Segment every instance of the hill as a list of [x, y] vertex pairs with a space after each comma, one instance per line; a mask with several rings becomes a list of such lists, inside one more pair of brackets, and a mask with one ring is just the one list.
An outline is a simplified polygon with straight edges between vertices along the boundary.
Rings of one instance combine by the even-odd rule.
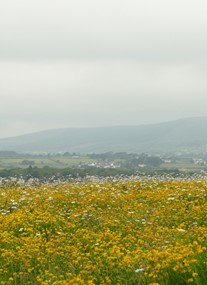
[[119, 126], [111, 127], [89, 128], [72, 128], [49, 130], [19, 136], [10, 138], [0, 139], [0, 150], [7, 150], [21, 152], [37, 153], [46, 152], [69, 152], [88, 153], [92, 152], [99, 153], [110, 151], [117, 152], [123, 151], [128, 152], [134, 152], [139, 153], [143, 152], [154, 153], [182, 151], [207, 151], [207, 134], [206, 130], [207, 122], [207, 117], [201, 117], [199, 118], [188, 118], [175, 121], [167, 122], [156, 124], [133, 126]]

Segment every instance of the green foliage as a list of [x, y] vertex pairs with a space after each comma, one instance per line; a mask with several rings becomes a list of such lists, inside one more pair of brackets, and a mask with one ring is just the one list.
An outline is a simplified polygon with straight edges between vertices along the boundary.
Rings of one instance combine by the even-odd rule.
[[26, 169], [18, 168], [10, 169], [6, 169], [0, 170], [0, 177], [6, 178], [13, 177], [21, 177], [25, 179], [34, 178], [43, 179], [52, 178], [67, 178], [69, 177], [74, 178], [78, 178], [78, 177], [82, 178], [88, 176], [97, 176], [104, 177], [120, 175], [122, 174], [127, 175], [133, 175], [135, 172], [131, 170], [112, 169], [110, 168], [86, 168], [82, 169], [72, 168], [67, 168], [61, 169], [57, 168], [53, 168], [46, 166], [42, 168], [34, 167], [30, 166]]

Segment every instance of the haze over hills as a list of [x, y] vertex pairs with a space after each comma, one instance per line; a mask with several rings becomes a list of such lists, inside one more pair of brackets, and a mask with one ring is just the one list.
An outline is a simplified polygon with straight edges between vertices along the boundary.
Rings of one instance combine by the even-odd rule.
[[31, 153], [56, 152], [101, 153], [109, 151], [118, 152], [122, 151], [139, 153], [143, 152], [152, 153], [157, 153], [183, 151], [207, 151], [207, 134], [206, 130], [207, 124], [207, 117], [200, 117], [198, 118], [187, 118], [169, 122], [165, 122], [157, 124], [142, 125], [136, 126], [119, 126], [111, 127], [89, 128], [72, 128], [49, 130], [4, 139], [0, 139], [0, 150], [11, 150], [19, 152]]

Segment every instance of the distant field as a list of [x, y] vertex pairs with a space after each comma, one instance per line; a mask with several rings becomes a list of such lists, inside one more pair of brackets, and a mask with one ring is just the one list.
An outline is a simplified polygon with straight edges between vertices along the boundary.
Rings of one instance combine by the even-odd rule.
[[[17, 167], [24, 168], [28, 167], [30, 164], [33, 166], [41, 167], [48, 166], [57, 168], [61, 168], [72, 167], [70, 166], [81, 164], [79, 163], [85, 164], [94, 162], [94, 160], [84, 156], [78, 157], [69, 157], [59, 156], [61, 157], [53, 156], [32, 156], [34, 157], [26, 156], [16, 158], [15, 156], [14, 158], [10, 157], [0, 157], [0, 169]], [[28, 163], [25, 163], [26, 160]]]
[[188, 170], [197, 170], [206, 168], [206, 167], [202, 165], [198, 165], [184, 161], [180, 160], [182, 161], [179, 161], [175, 163], [165, 164], [161, 164], [160, 168], [171, 169]]
[[110, 182], [96, 181], [51, 184], [36, 186], [17, 186], [1, 185], [0, 191], [0, 284], [35, 284], [42, 285], [51, 284], [58, 285], [78, 284], [96, 285], [100, 284], [151, 285], [160, 285], [207, 284], [207, 224], [206, 220], [207, 206], [207, 181], [183, 181], [139, 180], [114, 180]]
[[[0, 170], [4, 169], [21, 168], [28, 168], [29, 166], [41, 168], [47, 166], [54, 168], [58, 168], [63, 169], [68, 167], [72, 167], [77, 168], [78, 165], [86, 165], [101, 161], [102, 166], [103, 168], [104, 163], [110, 165], [110, 163], [114, 163], [116, 165], [121, 165], [120, 169], [121, 168], [128, 168], [127, 163], [130, 161], [126, 159], [107, 159], [103, 160], [95, 158], [93, 159], [86, 155], [77, 156], [49, 155], [34, 155], [16, 154], [18, 155], [13, 157], [11, 156], [6, 157], [4, 156], [0, 157]], [[207, 166], [205, 165], [201, 165], [192, 163], [189, 158], [187, 159], [180, 158], [175, 162], [167, 163], [163, 163], [157, 168], [161, 169], [178, 169], [182, 171], [189, 170], [189, 171], [194, 170], [202, 170], [202, 169], [206, 170]], [[131, 166], [135, 170], [142, 170], [142, 167], [136, 166]], [[156, 168], [156, 167], [145, 166], [145, 169]]]

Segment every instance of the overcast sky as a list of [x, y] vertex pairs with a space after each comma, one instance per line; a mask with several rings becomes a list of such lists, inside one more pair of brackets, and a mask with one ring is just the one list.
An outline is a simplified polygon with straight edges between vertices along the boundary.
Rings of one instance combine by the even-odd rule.
[[0, 137], [12, 136], [47, 129], [63, 127], [89, 127], [117, 125], [135, 125], [173, 120], [184, 117], [207, 116], [207, 0], [68, 0], [0, 0]]

